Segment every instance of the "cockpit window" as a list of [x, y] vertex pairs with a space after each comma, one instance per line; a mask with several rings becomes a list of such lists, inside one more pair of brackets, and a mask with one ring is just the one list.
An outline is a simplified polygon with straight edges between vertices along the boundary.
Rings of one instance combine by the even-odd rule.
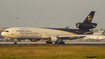
[[4, 30], [4, 32], [10, 32], [8, 30]]

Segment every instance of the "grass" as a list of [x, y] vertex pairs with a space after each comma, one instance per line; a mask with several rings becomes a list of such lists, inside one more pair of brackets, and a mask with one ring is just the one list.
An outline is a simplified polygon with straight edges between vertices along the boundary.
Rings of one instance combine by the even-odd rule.
[[18, 58], [23, 59], [91, 59], [89, 58], [98, 59], [105, 59], [105, 46], [103, 45], [46, 45], [48, 44], [44, 45], [31, 45], [27, 44], [29, 45], [1, 45], [0, 48], [0, 59], [20, 59]]

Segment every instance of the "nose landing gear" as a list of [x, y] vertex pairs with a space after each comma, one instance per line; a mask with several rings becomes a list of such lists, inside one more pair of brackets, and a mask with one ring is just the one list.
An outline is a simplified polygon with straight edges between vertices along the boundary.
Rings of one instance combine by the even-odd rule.
[[17, 39], [14, 39], [14, 44], [17, 44]]

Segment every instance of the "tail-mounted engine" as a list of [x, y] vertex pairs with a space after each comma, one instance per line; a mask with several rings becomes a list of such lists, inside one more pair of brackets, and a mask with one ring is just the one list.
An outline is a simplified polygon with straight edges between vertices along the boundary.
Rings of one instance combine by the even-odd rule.
[[83, 23], [76, 23], [76, 27], [78, 28], [87, 29], [91, 29], [96, 28], [97, 24], [98, 23], [87, 23], [89, 24]]

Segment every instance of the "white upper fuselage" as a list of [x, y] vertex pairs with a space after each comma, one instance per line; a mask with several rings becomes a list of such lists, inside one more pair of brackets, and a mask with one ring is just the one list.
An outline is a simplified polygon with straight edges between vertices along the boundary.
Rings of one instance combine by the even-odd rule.
[[38, 28], [24, 27], [17, 27], [15, 28], [10, 28], [3, 30], [5, 31], [1, 33], [1, 35], [7, 38], [16, 39], [42, 39], [40, 38], [47, 39], [48, 37], [49, 36], [56, 36], [56, 37], [60, 35], [77, 35], [75, 33], [63, 31], [54, 29], [44, 28]]

